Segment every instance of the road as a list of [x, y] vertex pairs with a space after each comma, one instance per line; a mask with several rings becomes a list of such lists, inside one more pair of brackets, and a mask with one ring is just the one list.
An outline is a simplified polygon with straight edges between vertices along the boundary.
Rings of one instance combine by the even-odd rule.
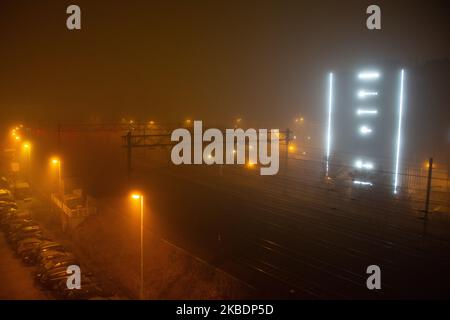
[[20, 259], [15, 256], [14, 253], [8, 244], [3, 233], [0, 232], [0, 282], [2, 289], [0, 292], [0, 300], [42, 300], [47, 299], [46, 295], [37, 287], [35, 285], [33, 277], [33, 268], [25, 266]]

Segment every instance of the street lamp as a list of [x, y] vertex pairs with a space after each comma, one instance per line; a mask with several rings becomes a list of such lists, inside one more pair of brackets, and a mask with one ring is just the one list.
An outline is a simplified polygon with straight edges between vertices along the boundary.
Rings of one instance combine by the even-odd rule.
[[26, 141], [23, 145], [23, 148], [26, 153], [27, 158], [27, 162], [28, 179], [29, 181], [31, 177], [31, 144], [27, 142]]
[[144, 198], [142, 194], [134, 193], [131, 196], [132, 200], [136, 201], [140, 200], [140, 253], [140, 300], [143, 300], [143, 296], [144, 274], [144, 266], [143, 237], [143, 228], [144, 206]]
[[51, 164], [56, 167], [58, 168], [58, 183], [59, 191], [61, 192], [62, 185], [61, 176], [61, 160], [57, 158], [52, 158], [51, 160]]

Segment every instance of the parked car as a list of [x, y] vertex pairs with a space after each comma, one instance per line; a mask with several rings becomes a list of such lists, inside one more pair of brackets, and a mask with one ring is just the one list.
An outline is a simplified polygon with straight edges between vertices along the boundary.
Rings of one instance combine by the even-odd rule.
[[10, 233], [11, 232], [15, 232], [21, 228], [29, 226], [36, 226], [38, 225], [36, 221], [29, 219], [15, 219], [13, 220], [9, 220], [7, 224], [5, 225], [4, 230], [6, 234]]
[[[67, 286], [67, 279], [62, 279], [60, 280], [55, 282], [51, 288], [53, 290], [54, 290], [57, 295], [63, 297], [66, 295], [66, 291], [69, 290], [74, 290], [72, 289], [68, 289]], [[82, 273], [81, 278], [81, 288], [85, 285], [96, 283], [97, 284], [101, 284], [99, 280], [96, 278], [90, 273], [86, 274]]]
[[67, 274], [67, 267], [70, 265], [75, 264], [79, 265], [76, 261], [72, 261], [68, 262], [69, 261], [55, 265], [50, 269], [42, 273], [40, 273], [36, 274], [36, 279], [43, 285], [47, 288], [51, 289], [52, 288], [58, 283], [62, 280], [67, 279], [70, 275], [71, 274]]
[[4, 188], [2, 189], [0, 189], [0, 200], [13, 200], [13, 198], [12, 194], [8, 189]]
[[37, 278], [39, 278], [46, 274], [53, 272], [51, 271], [62, 267], [66, 267], [70, 265], [75, 265], [73, 264], [79, 265], [79, 264], [75, 258], [71, 257], [63, 257], [65, 258], [60, 258], [51, 260], [45, 263], [44, 265], [40, 265], [39, 269], [36, 275]]
[[8, 216], [8, 213], [12, 210], [17, 210], [17, 204], [13, 201], [0, 201], [0, 219], [4, 219], [3, 218]]
[[8, 189], [9, 187], [9, 183], [7, 178], [3, 176], [0, 179], [0, 188], [3, 189]]
[[39, 246], [40, 244], [43, 240], [38, 238], [27, 238], [18, 242], [16, 251], [19, 256], [22, 257], [28, 252], [29, 252]]
[[20, 219], [31, 219], [31, 214], [27, 211], [22, 211], [12, 208], [10, 208], [10, 209], [3, 213], [1, 217], [0, 218], [0, 225], [1, 225], [3, 229], [11, 220]]
[[39, 256], [37, 260], [38, 265], [43, 265], [52, 260], [66, 258], [71, 258], [69, 257], [75, 258], [75, 257], [72, 253], [63, 251], [46, 251]]
[[29, 227], [24, 227], [12, 233], [9, 233], [7, 237], [8, 240], [12, 245], [15, 250], [18, 241], [23, 240], [21, 239], [36, 237], [34, 238], [42, 239], [43, 237], [42, 231], [39, 226], [27, 226]]
[[54, 251], [65, 251], [64, 247], [59, 243], [58, 242], [48, 241], [43, 241], [40, 246], [39, 246], [27, 254], [22, 257], [25, 262], [29, 263], [33, 263], [37, 262], [38, 259], [41, 254], [51, 250]]
[[62, 280], [67, 279], [69, 275], [67, 273], [67, 266], [62, 266], [64, 267], [60, 267], [53, 269], [41, 274], [37, 273], [36, 276], [36, 280], [42, 284], [43, 285], [49, 288], [58, 282]]
[[1, 200], [0, 201], [0, 210], [5, 207], [10, 207], [12, 206], [16, 208], [17, 210], [17, 204], [14, 200], [8, 199], [3, 199]]

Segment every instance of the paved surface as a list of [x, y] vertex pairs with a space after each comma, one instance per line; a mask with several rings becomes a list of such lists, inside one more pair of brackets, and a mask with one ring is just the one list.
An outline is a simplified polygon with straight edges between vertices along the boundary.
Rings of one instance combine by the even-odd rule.
[[20, 259], [15, 256], [14, 253], [8, 244], [3, 233], [0, 231], [0, 287], [1, 285], [0, 296], [0, 300], [19, 300], [24, 299], [31, 300], [48, 299], [40, 289], [35, 286], [33, 278], [33, 268], [25, 266]]

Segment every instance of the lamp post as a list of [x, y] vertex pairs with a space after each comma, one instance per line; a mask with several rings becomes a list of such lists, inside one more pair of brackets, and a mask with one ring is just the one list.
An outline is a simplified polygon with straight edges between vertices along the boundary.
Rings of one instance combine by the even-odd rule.
[[28, 182], [30, 182], [31, 176], [31, 144], [27, 142], [23, 144], [24, 151], [26, 152], [27, 160], [27, 166]]
[[57, 158], [53, 158], [51, 161], [51, 163], [55, 166], [57, 166], [58, 170], [58, 187], [60, 193], [61, 191], [62, 186], [61, 175], [61, 161]]
[[134, 200], [140, 200], [140, 300], [143, 300], [143, 296], [144, 296], [143, 292], [144, 280], [144, 262], [143, 241], [143, 230], [144, 208], [144, 198], [142, 194], [139, 194], [135, 193], [130, 196]]

